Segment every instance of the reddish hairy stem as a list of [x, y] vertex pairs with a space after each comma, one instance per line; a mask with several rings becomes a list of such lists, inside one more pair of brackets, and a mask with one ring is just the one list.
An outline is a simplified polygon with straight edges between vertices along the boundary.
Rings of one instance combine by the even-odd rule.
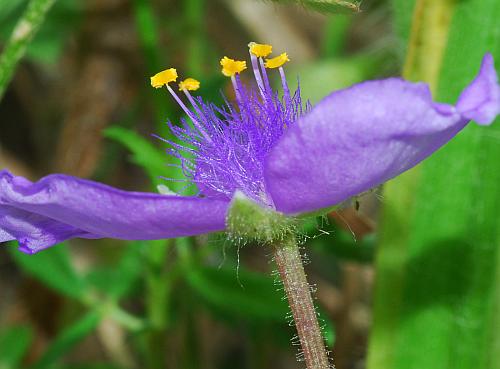
[[323, 337], [320, 329], [309, 286], [303, 266], [299, 248], [296, 242], [295, 237], [291, 236], [280, 243], [274, 243], [274, 252], [275, 260], [288, 300], [293, 316], [300, 341], [307, 369], [329, 369], [330, 367]]

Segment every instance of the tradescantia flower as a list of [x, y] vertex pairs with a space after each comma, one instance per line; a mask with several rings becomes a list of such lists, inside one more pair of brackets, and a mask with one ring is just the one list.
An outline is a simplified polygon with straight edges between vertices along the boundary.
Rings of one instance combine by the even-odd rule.
[[[150, 78], [152, 86], [158, 88], [165, 86], [187, 115], [180, 126], [169, 124], [177, 140], [167, 142], [171, 147], [169, 153], [180, 160], [180, 166], [192, 185], [197, 185], [197, 196], [186, 196], [122, 191], [102, 184], [61, 174], [50, 175], [34, 183], [5, 171], [0, 171], [0, 241], [18, 240], [22, 251], [33, 253], [70, 238], [159, 239], [194, 235], [226, 229], [228, 212], [237, 194], [242, 194], [259, 207], [282, 217], [298, 215], [330, 207], [382, 183], [413, 167], [443, 145], [473, 120], [482, 125], [489, 125], [500, 112], [500, 89], [491, 54], [485, 55], [478, 75], [462, 93], [454, 105], [433, 102], [428, 86], [422, 83], [413, 83], [397, 78], [364, 82], [330, 94], [314, 107], [302, 101], [299, 88], [292, 94], [288, 87], [283, 66], [289, 59], [286, 53], [267, 60], [272, 50], [270, 45], [250, 43], [250, 62], [256, 82], [254, 87], [244, 86], [239, 75], [247, 68], [246, 62], [226, 58], [221, 59], [222, 73], [231, 78], [235, 94], [235, 102], [218, 107], [190, 94], [200, 86], [198, 81], [188, 78], [178, 85], [185, 97], [186, 105], [170, 85], [178, 79], [176, 69], [168, 69]], [[282, 92], [272, 90], [267, 74], [276, 70], [281, 78]]]

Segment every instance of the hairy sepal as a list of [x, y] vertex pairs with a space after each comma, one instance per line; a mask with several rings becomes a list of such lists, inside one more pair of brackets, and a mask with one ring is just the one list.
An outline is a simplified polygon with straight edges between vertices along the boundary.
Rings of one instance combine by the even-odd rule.
[[279, 240], [282, 240], [288, 235], [295, 231], [296, 227], [296, 220], [281, 213], [261, 205], [249, 198], [241, 191], [237, 191], [234, 195], [226, 219], [227, 232], [231, 238], [242, 239], [245, 241], [253, 241], [266, 244]]

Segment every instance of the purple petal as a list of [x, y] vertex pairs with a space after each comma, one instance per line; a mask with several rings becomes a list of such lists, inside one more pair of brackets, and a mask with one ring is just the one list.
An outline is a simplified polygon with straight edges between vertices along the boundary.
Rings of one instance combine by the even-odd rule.
[[15, 237], [9, 233], [1, 229], [0, 230], [0, 243], [10, 241], [15, 239]]
[[[91, 238], [100, 238], [99, 236], [95, 236], [83, 231], [65, 224], [40, 215], [22, 210], [9, 206], [0, 205], [0, 226], [5, 230], [0, 230], [0, 242], [3, 242], [17, 239], [20, 244], [20, 250], [27, 253], [34, 253], [53, 245], [74, 237]], [[12, 232], [8, 234], [7, 230]]]
[[[400, 79], [393, 79], [365, 82], [331, 94], [321, 101], [311, 112], [301, 119], [286, 133], [269, 154], [265, 167], [266, 186], [277, 209], [288, 214], [296, 214], [330, 207], [380, 184], [409, 169], [431, 154], [458, 133], [472, 117], [484, 123], [491, 121], [498, 112], [498, 103], [492, 103], [498, 90], [495, 73], [487, 57], [479, 76], [462, 95], [460, 110], [450, 105], [434, 103], [427, 85], [420, 83], [410, 83]], [[483, 97], [478, 99], [473, 96]]]
[[494, 61], [492, 55], [488, 53], [484, 57], [479, 74], [475, 79], [462, 93], [459, 98], [456, 106], [458, 111], [467, 119], [476, 121], [478, 123], [484, 125], [490, 124], [500, 112], [500, 87], [498, 83], [498, 78], [494, 68]]
[[16, 177], [6, 171], [0, 171], [0, 241], [16, 239], [20, 242], [22, 250], [26, 252], [36, 252], [66, 239], [75, 237], [94, 238], [101, 238], [105, 237], [132, 240], [160, 239], [193, 235], [222, 230], [225, 228], [225, 216], [229, 201], [206, 199], [194, 197], [169, 196], [150, 193], [128, 192], [90, 181], [64, 175], [49, 175], [34, 184], [22, 177]]

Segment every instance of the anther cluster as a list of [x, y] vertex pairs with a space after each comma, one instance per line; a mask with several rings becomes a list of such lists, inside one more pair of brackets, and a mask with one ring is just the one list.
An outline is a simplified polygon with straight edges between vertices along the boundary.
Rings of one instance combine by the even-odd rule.
[[[179, 166], [189, 181], [188, 186], [195, 183], [201, 196], [231, 198], [236, 190], [242, 191], [249, 197], [264, 205], [273, 206], [272, 201], [266, 190], [263, 172], [263, 166], [266, 156], [285, 131], [303, 114], [308, 110], [309, 104], [304, 104], [300, 95], [300, 87], [291, 95], [282, 65], [289, 60], [286, 52], [272, 59], [263, 59], [271, 53], [272, 49], [270, 45], [250, 43], [249, 49], [255, 84], [250, 86], [244, 85], [241, 80], [240, 73], [247, 68], [245, 61], [239, 61], [224, 57], [221, 61], [222, 73], [231, 79], [234, 91], [235, 101], [230, 103], [226, 97], [224, 106], [219, 107], [212, 103], [206, 102], [199, 96], [192, 96], [190, 92], [199, 89], [199, 82], [190, 77], [179, 84], [179, 90], [183, 92], [191, 107], [186, 106], [168, 83], [177, 80], [177, 72], [172, 68], [159, 73], [151, 78], [153, 88], [165, 86], [187, 115], [187, 119], [181, 119], [181, 126], [167, 122], [176, 140], [161, 139], [171, 145], [167, 152], [180, 160]], [[266, 69], [278, 69], [283, 92], [272, 90]]]

